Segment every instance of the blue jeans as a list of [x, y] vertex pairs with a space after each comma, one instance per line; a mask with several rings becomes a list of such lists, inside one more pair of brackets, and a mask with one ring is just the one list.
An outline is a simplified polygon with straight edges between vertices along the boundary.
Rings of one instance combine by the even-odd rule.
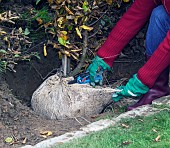
[[152, 55], [154, 51], [158, 48], [159, 44], [163, 41], [166, 36], [167, 33], [170, 29], [170, 15], [168, 15], [166, 11], [163, 6], [164, 5], [160, 5], [153, 10], [151, 15], [149, 24], [148, 29], [146, 36], [146, 54], [148, 55]]

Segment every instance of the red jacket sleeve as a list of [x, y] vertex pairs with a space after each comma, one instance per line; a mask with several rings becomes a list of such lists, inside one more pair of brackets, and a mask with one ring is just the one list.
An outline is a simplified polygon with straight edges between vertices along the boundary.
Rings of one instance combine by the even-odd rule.
[[139, 31], [149, 18], [152, 11], [156, 6], [156, 4], [154, 0], [135, 0], [135, 1], [125, 14], [122, 17], [118, 22], [116, 25], [112, 30], [104, 44], [101, 47], [98, 51], [97, 55], [100, 57], [111, 67], [113, 62], [115, 59], [120, 53], [124, 47], [136, 34]]
[[170, 15], [170, 0], [162, 0], [162, 2], [168, 14]]
[[159, 76], [162, 71], [170, 65], [170, 30], [169, 30], [166, 36], [152, 55], [151, 57], [143, 67], [139, 69], [138, 73], [138, 77], [141, 81], [144, 84], [150, 88], [153, 86], [156, 80]]

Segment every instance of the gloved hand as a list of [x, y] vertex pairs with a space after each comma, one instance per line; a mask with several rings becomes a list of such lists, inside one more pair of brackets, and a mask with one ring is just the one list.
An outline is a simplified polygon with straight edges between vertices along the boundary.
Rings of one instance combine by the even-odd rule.
[[91, 85], [94, 86], [95, 86], [96, 83], [100, 83], [101, 85], [101, 82], [95, 82], [95, 78], [98, 74], [101, 75], [102, 75], [104, 70], [109, 70], [110, 71], [111, 70], [110, 66], [103, 61], [100, 57], [96, 56], [93, 60], [92, 62], [87, 69], [87, 73], [88, 71], [90, 75]]
[[113, 92], [112, 98], [114, 101], [115, 102], [116, 102], [123, 98], [124, 97], [137, 97], [148, 92], [149, 88], [145, 85], [137, 78], [137, 74], [135, 74], [127, 83], [125, 86], [121, 86], [116, 89], [118, 91], [114, 93]]

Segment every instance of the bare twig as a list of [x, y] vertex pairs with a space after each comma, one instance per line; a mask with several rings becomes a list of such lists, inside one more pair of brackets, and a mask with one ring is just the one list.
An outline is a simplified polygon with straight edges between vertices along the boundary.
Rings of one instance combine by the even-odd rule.
[[3, 28], [7, 29], [12, 30], [14, 29], [7, 26], [1, 25], [0, 24], [0, 28], [5, 29]]
[[88, 26], [92, 26], [98, 22], [108, 11], [107, 9], [97, 20], [88, 25]]
[[31, 64], [32, 66], [38, 74], [43, 81], [44, 79], [41, 73], [35, 68], [33, 64]]
[[33, 64], [31, 64], [32, 66], [38, 74], [43, 81], [48, 78], [51, 74], [53, 74], [54, 71], [57, 71], [58, 68], [56, 68], [52, 70], [44, 77], [42, 75], [36, 68]]
[[90, 121], [89, 121], [85, 118], [83, 117], [79, 117], [85, 120], [86, 122], [91, 123]]
[[53, 72], [57, 71], [58, 68], [56, 68], [52, 70], [42, 79], [44, 80], [48, 78], [51, 74], [55, 74]]
[[34, 46], [28, 49], [26, 52], [28, 52], [37, 47], [45, 43], [46, 41], [45, 40], [43, 41], [38, 44], [37, 44]]
[[92, 34], [93, 35], [88, 36], [88, 39], [92, 37], [93, 37], [98, 33], [99, 29], [97, 29], [97, 31]]
[[82, 126], [83, 124], [75, 117], [74, 119]]

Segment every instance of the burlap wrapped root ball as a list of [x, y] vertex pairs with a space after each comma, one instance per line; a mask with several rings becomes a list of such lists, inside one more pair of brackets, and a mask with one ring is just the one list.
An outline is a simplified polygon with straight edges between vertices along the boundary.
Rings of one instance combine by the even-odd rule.
[[42, 84], [33, 94], [31, 102], [32, 107], [35, 112], [41, 116], [51, 119], [61, 119], [70, 118], [91, 116], [99, 113], [103, 108], [103, 106], [111, 100], [111, 96], [114, 91], [114, 89], [108, 88], [103, 88], [98, 86], [95, 88], [92, 87], [88, 84], [74, 84], [68, 85], [67, 82], [73, 79], [72, 77], [68, 78], [63, 78], [61, 79], [57, 74], [50, 77], [42, 83]]

